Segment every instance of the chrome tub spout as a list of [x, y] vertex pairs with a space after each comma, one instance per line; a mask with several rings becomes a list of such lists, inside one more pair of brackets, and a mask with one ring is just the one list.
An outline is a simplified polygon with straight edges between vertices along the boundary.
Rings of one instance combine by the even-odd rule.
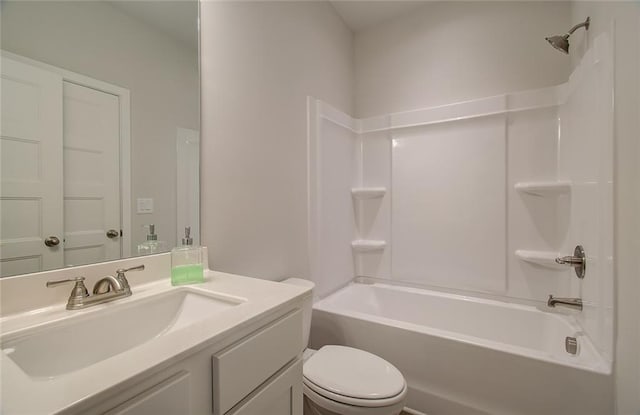
[[581, 311], [583, 308], [582, 298], [562, 298], [554, 297], [550, 294], [547, 302], [548, 307], [554, 307], [557, 305], [559, 305], [579, 310]]

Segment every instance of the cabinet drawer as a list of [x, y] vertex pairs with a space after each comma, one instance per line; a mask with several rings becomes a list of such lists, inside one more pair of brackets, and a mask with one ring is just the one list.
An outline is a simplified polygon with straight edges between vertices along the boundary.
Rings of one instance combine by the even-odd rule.
[[189, 397], [189, 381], [190, 373], [183, 371], [163, 381], [113, 409], [105, 413], [105, 415], [145, 415], [150, 414], [161, 415], [186, 414], [191, 413]]
[[254, 392], [232, 411], [232, 415], [299, 415], [303, 413], [303, 393], [302, 389], [303, 377], [303, 365], [302, 360], [298, 359], [280, 373], [266, 385]]
[[266, 380], [298, 355], [302, 349], [302, 315], [300, 310], [296, 310], [243, 339], [238, 343], [217, 353], [212, 356], [213, 374], [213, 411], [215, 415], [221, 415], [225, 413]]

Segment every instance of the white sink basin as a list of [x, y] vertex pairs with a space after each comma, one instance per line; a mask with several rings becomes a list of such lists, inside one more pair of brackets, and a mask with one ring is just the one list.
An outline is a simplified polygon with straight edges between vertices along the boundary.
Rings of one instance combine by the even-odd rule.
[[52, 378], [84, 368], [128, 350], [160, 336], [166, 335], [208, 318], [242, 303], [238, 299], [213, 296], [187, 288], [180, 289], [136, 300], [134, 294], [133, 300], [125, 303], [109, 303], [100, 309], [92, 310], [61, 321], [13, 333], [3, 336], [1, 346], [2, 352], [12, 360], [31, 378]]

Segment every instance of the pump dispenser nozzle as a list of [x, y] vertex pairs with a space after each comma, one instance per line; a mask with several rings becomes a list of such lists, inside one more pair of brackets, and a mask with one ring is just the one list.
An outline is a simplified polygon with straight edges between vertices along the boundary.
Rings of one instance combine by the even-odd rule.
[[148, 225], [144, 225], [142, 226], [149, 229], [149, 233], [147, 234], [146, 239], [147, 241], [152, 240], [157, 240], [157, 234], [155, 234], [155, 226], [154, 224], [150, 224]]
[[165, 242], [158, 240], [158, 236], [155, 232], [155, 224], [150, 224], [141, 226], [148, 229], [148, 233], [146, 236], [146, 240], [138, 245], [138, 254], [142, 255], [158, 253], [161, 252], [166, 251], [166, 246]]
[[193, 238], [190, 237], [191, 227], [185, 227], [185, 236], [186, 237], [182, 238], [182, 245], [193, 245]]

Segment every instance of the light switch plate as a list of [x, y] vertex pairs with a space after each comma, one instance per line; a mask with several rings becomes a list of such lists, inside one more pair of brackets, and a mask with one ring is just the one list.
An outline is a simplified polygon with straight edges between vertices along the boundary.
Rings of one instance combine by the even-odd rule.
[[153, 199], [151, 198], [138, 198], [137, 201], [137, 213], [140, 214], [148, 214], [153, 213]]

